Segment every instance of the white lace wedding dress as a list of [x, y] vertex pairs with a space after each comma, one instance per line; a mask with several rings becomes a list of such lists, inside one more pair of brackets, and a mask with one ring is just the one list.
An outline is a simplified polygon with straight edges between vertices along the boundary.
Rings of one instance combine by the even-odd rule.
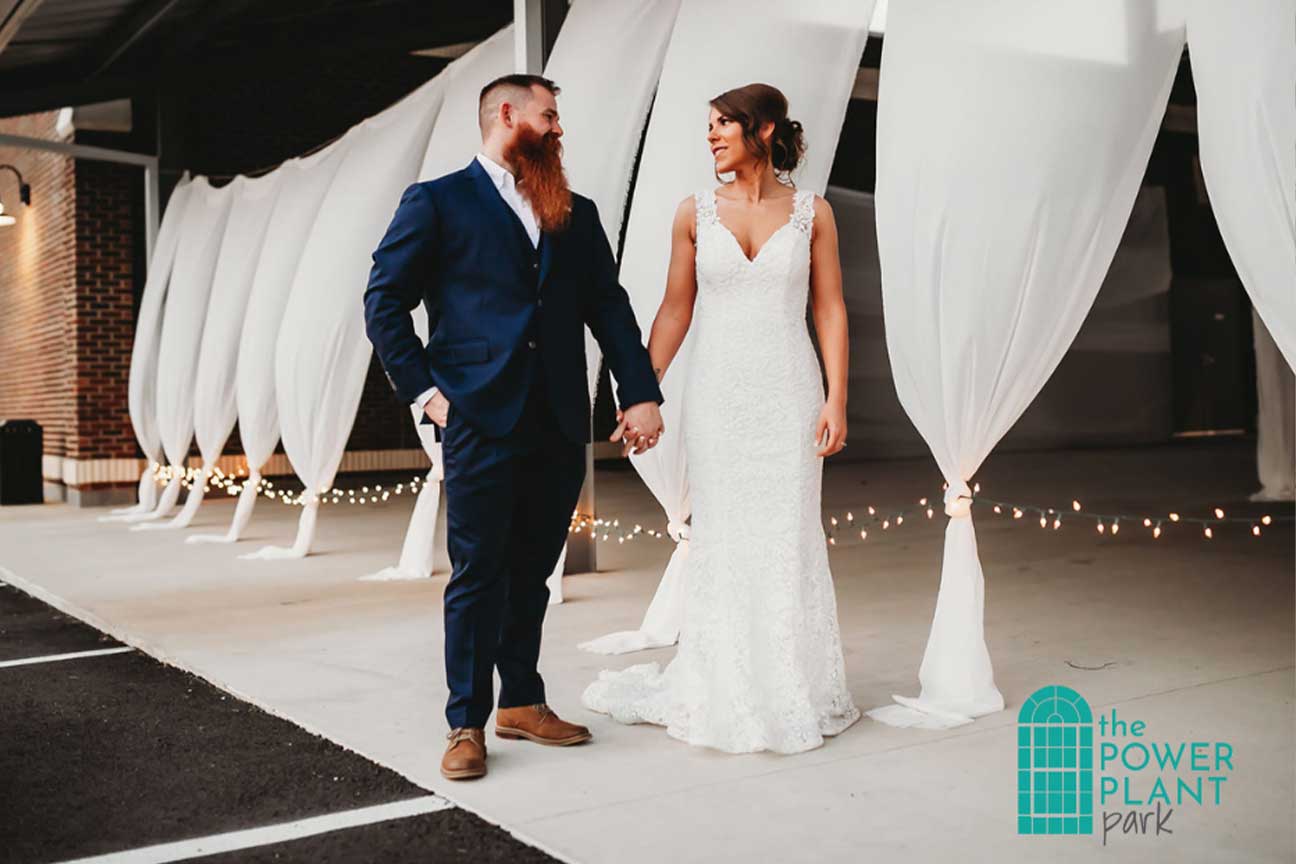
[[689, 553], [684, 572], [684, 612], [677, 654], [663, 672], [656, 662], [603, 673], [583, 693], [584, 706], [624, 722], [662, 724], [673, 738], [729, 752], [802, 752], [816, 747], [860, 718], [846, 688], [835, 598], [821, 518], [822, 463], [813, 431], [824, 401], [823, 382], [806, 323], [814, 194], [798, 190], [791, 217], [750, 260], [717, 216], [714, 191], [696, 195], [696, 300], [692, 326], [694, 343], [685, 386], [683, 425], [692, 504]]

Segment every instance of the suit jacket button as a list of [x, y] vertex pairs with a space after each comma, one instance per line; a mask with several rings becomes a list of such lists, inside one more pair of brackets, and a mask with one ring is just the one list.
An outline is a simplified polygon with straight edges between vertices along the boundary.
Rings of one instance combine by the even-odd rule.
[[537, 271], [539, 267], [539, 263], [533, 260], [532, 265], [532, 269]]
[[538, 298], [536, 303], [537, 307], [542, 307], [543, 305], [543, 300], [542, 298]]
[[530, 349], [534, 349], [538, 346], [535, 340], [529, 340], [527, 344]]

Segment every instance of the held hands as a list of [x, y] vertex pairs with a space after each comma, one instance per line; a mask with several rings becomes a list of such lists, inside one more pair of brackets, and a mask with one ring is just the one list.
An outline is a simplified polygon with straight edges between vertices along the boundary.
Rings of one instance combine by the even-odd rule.
[[442, 393], [436, 392], [428, 401], [424, 406], [424, 412], [435, 424], [443, 429], [445, 428], [448, 417], [449, 402]]
[[825, 457], [834, 455], [846, 447], [846, 436], [847, 430], [845, 404], [830, 399], [822, 409], [815, 427], [815, 444], [821, 446], [816, 455], [820, 457]]
[[642, 454], [656, 445], [664, 430], [661, 414], [657, 404], [653, 402], [643, 402], [631, 406], [624, 411], [617, 410], [617, 427], [608, 439], [613, 442], [620, 442], [623, 446], [622, 457], [632, 452], [636, 455]]

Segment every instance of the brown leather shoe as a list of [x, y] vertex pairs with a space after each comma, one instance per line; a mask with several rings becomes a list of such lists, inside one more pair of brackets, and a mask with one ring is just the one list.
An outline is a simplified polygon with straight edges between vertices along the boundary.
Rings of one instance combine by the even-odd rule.
[[447, 736], [449, 743], [441, 761], [441, 774], [448, 779], [459, 780], [478, 778], [486, 774], [486, 751], [484, 730], [480, 728], [455, 728]]
[[496, 736], [507, 739], [524, 739], [545, 745], [560, 746], [574, 745], [591, 740], [592, 736], [587, 727], [563, 721], [544, 702], [533, 705], [498, 709], [496, 713]]

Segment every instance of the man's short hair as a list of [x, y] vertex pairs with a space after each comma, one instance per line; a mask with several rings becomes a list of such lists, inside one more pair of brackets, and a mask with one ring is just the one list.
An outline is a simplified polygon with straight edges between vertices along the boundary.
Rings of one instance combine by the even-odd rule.
[[538, 86], [547, 90], [556, 97], [561, 93], [560, 88], [551, 80], [539, 75], [515, 73], [499, 77], [488, 83], [482, 88], [479, 98], [479, 125], [484, 135], [491, 120], [497, 115], [500, 105], [507, 101], [516, 105], [523, 105], [532, 97], [532, 88]]

